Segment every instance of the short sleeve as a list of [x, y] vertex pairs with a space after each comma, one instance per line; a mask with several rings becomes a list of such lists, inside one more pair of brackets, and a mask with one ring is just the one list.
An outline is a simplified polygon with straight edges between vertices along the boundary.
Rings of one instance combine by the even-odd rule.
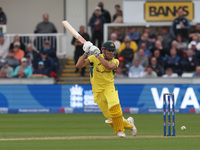
[[118, 69], [119, 64], [119, 60], [118, 59], [114, 59], [113, 63], [114, 62], [116, 65]]
[[93, 55], [89, 56], [87, 59], [91, 62], [89, 63], [94, 63], [94, 61], [96, 57]]

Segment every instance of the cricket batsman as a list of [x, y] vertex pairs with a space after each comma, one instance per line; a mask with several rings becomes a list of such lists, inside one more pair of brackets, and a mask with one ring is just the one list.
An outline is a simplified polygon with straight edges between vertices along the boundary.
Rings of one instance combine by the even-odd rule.
[[118, 92], [114, 84], [114, 75], [115, 71], [118, 67], [119, 63], [118, 59], [114, 59], [114, 55], [116, 52], [116, 48], [114, 43], [110, 41], [108, 41], [104, 43], [102, 49], [101, 47], [102, 53], [101, 55], [98, 47], [94, 46], [91, 42], [88, 41], [84, 43], [83, 48], [85, 52], [79, 59], [76, 65], [77, 68], [81, 68], [86, 66], [90, 63], [90, 79], [94, 98], [94, 102], [97, 103], [103, 114], [107, 119], [105, 122], [114, 128], [114, 132], [118, 137], [123, 138], [127, 136], [124, 132], [125, 129], [129, 129], [134, 137], [137, 133], [137, 130], [134, 124], [134, 120], [131, 116], [126, 120], [123, 116], [121, 107], [118, 95]]

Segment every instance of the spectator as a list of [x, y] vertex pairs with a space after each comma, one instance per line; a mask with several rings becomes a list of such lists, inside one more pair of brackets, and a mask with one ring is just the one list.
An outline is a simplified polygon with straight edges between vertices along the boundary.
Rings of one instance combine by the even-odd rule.
[[131, 50], [130, 43], [131, 42], [126, 42], [125, 45], [125, 49], [124, 49], [120, 52], [119, 57], [123, 57], [124, 59], [125, 66], [129, 65], [128, 66], [130, 67], [132, 63], [134, 56], [134, 52], [132, 48]]
[[41, 61], [45, 62], [44, 63], [44, 65], [47, 70], [48, 73], [49, 71], [51, 75], [52, 70], [53, 72], [54, 63], [52, 58], [48, 56], [47, 52], [43, 51], [42, 52], [41, 50], [40, 55], [37, 59], [38, 60], [35, 60], [33, 64], [34, 70], [37, 70], [38, 68], [38, 63]]
[[191, 49], [191, 45], [192, 41], [194, 41], [196, 42], [196, 48], [199, 52], [200, 50], [200, 42], [198, 36], [197, 37], [196, 35], [192, 37], [192, 40], [188, 45], [188, 49]]
[[128, 75], [128, 71], [127, 73], [128, 70], [125, 66], [125, 62], [123, 61], [125, 61], [124, 57], [120, 56], [118, 59], [119, 61], [119, 65], [116, 71], [115, 76], [118, 77], [123, 77]]
[[50, 73], [48, 69], [44, 66], [44, 62], [43, 61], [39, 61], [38, 63], [38, 67], [37, 68], [33, 73], [34, 74], [41, 74], [42, 76], [46, 76], [50, 77]]
[[[173, 40], [171, 44], [171, 50], [172, 48], [178, 50], [178, 44], [176, 40]], [[169, 53], [168, 55], [170, 55], [170, 50]]]
[[[151, 54], [150, 50], [146, 48], [146, 43], [141, 43], [141, 44], [140, 48], [144, 50], [144, 54], [147, 58], [148, 59], [151, 55]], [[137, 57], [139, 55], [139, 51], [137, 51]]]
[[154, 50], [159, 50], [162, 57], [164, 57], [167, 53], [164, 48], [163, 49], [162, 42], [158, 40], [155, 42], [155, 47], [151, 49], [152, 53], [154, 53]]
[[7, 24], [7, 19], [6, 15], [3, 11], [2, 7], [0, 7], [0, 25], [4, 25]]
[[[45, 33], [43, 34], [50, 33], [57, 33], [57, 30], [55, 26], [52, 22], [49, 21], [49, 16], [46, 12], [44, 15], [43, 13], [43, 21], [37, 24], [36, 28], [35, 29], [34, 33]], [[51, 46], [56, 49], [56, 37], [52, 36], [41, 36], [43, 37], [38, 37], [34, 40], [34, 44], [35, 46], [38, 50], [42, 49], [44, 41], [47, 40], [48, 40], [52, 43], [53, 43], [55, 44]]]
[[34, 33], [57, 33], [57, 30], [53, 23], [49, 21], [49, 15], [45, 13], [44, 15], [43, 13], [43, 21], [37, 24], [36, 28], [35, 29]]
[[120, 11], [122, 11], [120, 6], [121, 5], [117, 4], [115, 6], [115, 14], [113, 16], [113, 22], [115, 20], [117, 16], [117, 12]]
[[121, 33], [119, 27], [114, 27], [113, 29], [113, 33], [116, 33], [117, 35], [117, 40], [120, 40], [118, 41], [123, 42], [124, 38], [123, 34]]
[[14, 71], [13, 76], [13, 77], [22, 78], [27, 78], [32, 75], [32, 71], [31, 67], [27, 65], [27, 59], [26, 58], [22, 58], [21, 61], [21, 65], [17, 66]]
[[180, 57], [178, 56], [177, 55], [176, 50], [172, 48], [170, 51], [170, 56], [167, 56], [165, 62], [165, 68], [170, 68], [172, 69], [174, 73], [177, 73], [180, 77], [182, 74], [183, 70], [182, 61]]
[[146, 68], [149, 64], [149, 62], [147, 58], [144, 54], [144, 50], [140, 48], [138, 51], [138, 53], [139, 51], [138, 56], [135, 57], [134, 60], [137, 59], [139, 60], [141, 65], [146, 69]]
[[18, 58], [19, 63], [21, 60], [25, 55], [24, 51], [20, 49], [20, 43], [19, 42], [15, 42], [14, 45], [13, 52], [14, 50], [14, 56], [17, 60]]
[[187, 47], [187, 42], [183, 41], [182, 36], [179, 34], [177, 34], [176, 39], [177, 44], [176, 51], [177, 49], [177, 54], [180, 58], [181, 57], [182, 60], [186, 55], [185, 50], [186, 52], [188, 45]]
[[137, 42], [131, 41], [131, 40], [129, 36], [126, 36], [124, 39], [124, 43], [123, 41], [118, 51], [118, 56], [120, 54], [123, 49], [125, 49], [126, 45], [126, 43], [130, 43], [130, 48], [133, 50], [134, 54], [135, 57], [138, 49], [138, 47], [136, 43]]
[[3, 67], [1, 69], [1, 73], [4, 69], [6, 72], [6, 76], [7, 78], [11, 78], [13, 73], [13, 68], [9, 66], [9, 65], [8, 61], [4, 60], [2, 60]]
[[[164, 48], [165, 43], [162, 35], [158, 35], [157, 37], [157, 41], [155, 42], [160, 41], [161, 45], [162, 45], [162, 51], [163, 49], [162, 54], [162, 55], [167, 56], [165, 55], [169, 55], [170, 50], [171, 46], [171, 44], [170, 42], [167, 49], [166, 45]], [[155, 44], [158, 45], [156, 44], [160, 45], [159, 42], [157, 43]], [[159, 46], [157, 46], [157, 47], [158, 47]], [[155, 47], [155, 49], [156, 49], [156, 48]]]
[[0, 37], [0, 57], [5, 58], [7, 56], [9, 47], [9, 43], [7, 39], [6, 40], [2, 34]]
[[130, 64], [126, 65], [125, 62], [125, 60], [121, 55], [118, 59], [120, 63], [119, 65], [122, 69], [121, 68], [122, 72], [123, 77], [124, 76], [128, 76], [129, 69], [132, 65], [132, 63], [130, 67]]
[[123, 77], [122, 70], [122, 68], [120, 67], [118, 67], [115, 73], [115, 77]]
[[[83, 55], [84, 52], [82, 48], [82, 43], [80, 43], [77, 39], [73, 37], [72, 42], [71, 40], [71, 44], [75, 46], [74, 57], [74, 59], [75, 65], [78, 61], [79, 57]], [[89, 37], [88, 33], [85, 32], [85, 28], [84, 26], [80, 26], [79, 30], [79, 34], [87, 41], [90, 41], [90, 37]], [[84, 68], [81, 68], [81, 76], [84, 76], [86, 67], [82, 67]], [[76, 74], [79, 70], [80, 69], [76, 68], [75, 72]]]
[[149, 35], [147, 33], [143, 33], [140, 40], [139, 41], [138, 47], [140, 48], [140, 47], [142, 43], [146, 43], [146, 45], [147, 49], [151, 50], [153, 47], [153, 43], [149, 41]]
[[31, 67], [32, 71], [34, 71], [33, 62], [31, 59], [31, 56], [29, 54], [24, 57], [27, 59], [27, 65]]
[[161, 42], [161, 43], [163, 47], [163, 36], [160, 34], [157, 35], [157, 40]]
[[157, 75], [155, 71], [154, 72], [151, 66], [147, 66], [146, 70], [143, 75], [143, 77], [148, 78], [153, 78], [157, 77]]
[[0, 72], [0, 78], [7, 78], [7, 73], [5, 69], [2, 69]]
[[192, 40], [194, 36], [197, 36], [198, 38], [198, 42], [200, 38], [200, 23], [198, 23], [195, 25], [195, 29], [190, 32], [189, 34], [189, 38]]
[[195, 73], [194, 72], [193, 77], [200, 77], [200, 66], [196, 66]]
[[133, 78], [142, 77], [144, 72], [144, 69], [142, 65], [141, 65], [139, 60], [138, 59], [134, 59], [134, 65], [130, 67], [128, 75], [129, 78]]
[[150, 62], [151, 64], [151, 68], [154, 69], [152, 70], [156, 72], [157, 76], [162, 76], [164, 73], [164, 69], [161, 65], [157, 63], [157, 61], [156, 57], [152, 57]]
[[46, 40], [44, 43], [44, 46], [42, 50], [39, 51], [43, 51], [47, 53], [47, 55], [53, 59], [53, 62], [54, 66], [52, 72], [53, 70], [56, 74], [57, 73], [59, 66], [59, 61], [56, 54], [56, 50], [52, 47], [50, 41]]
[[196, 67], [199, 63], [197, 58], [196, 55], [193, 55], [193, 51], [192, 50], [188, 50], [187, 53], [187, 55], [184, 59], [183, 65], [184, 71], [185, 72], [194, 72]]
[[118, 40], [116, 39], [118, 38], [116, 33], [112, 33], [110, 37], [110, 41], [111, 41], [115, 44], [116, 50], [117, 53], [118, 51], [118, 50], [121, 44], [122, 43]]
[[156, 59], [157, 60], [157, 64], [161, 65], [161, 67], [165, 67], [163, 66], [165, 65], [163, 57], [160, 55], [160, 50], [155, 50], [153, 54], [153, 55]]
[[123, 15], [121, 10], [119, 10], [116, 14], [116, 19], [112, 22], [115, 23], [123, 23]]
[[32, 44], [28, 44], [27, 47], [27, 52], [26, 57], [29, 56], [31, 61], [34, 62], [32, 61], [36, 60], [39, 54], [39, 52], [37, 50], [33, 49], [33, 45]]
[[18, 68], [18, 69], [15, 76], [13, 75], [14, 78], [27, 78], [26, 74], [24, 72], [23, 68]]
[[17, 34], [14, 38], [14, 40], [10, 45], [9, 49], [13, 49], [14, 48], [14, 44], [15, 42], [19, 42], [20, 43], [20, 47], [19, 48], [24, 51], [24, 54], [26, 54], [26, 47], [24, 43], [23, 43], [18, 35]]
[[[169, 50], [174, 49], [177, 51], [178, 51], [178, 44], [176, 40], [173, 40], [171, 44], [171, 49]], [[170, 55], [170, 51], [166, 54], [169, 55]]]
[[129, 36], [131, 40], [131, 41], [135, 41], [137, 44], [139, 41], [139, 39], [140, 37], [138, 32], [136, 32], [136, 28], [133, 26], [131, 26], [127, 29], [129, 29], [127, 34], [125, 35], [128, 36]]
[[190, 42], [191, 48], [192, 52], [193, 50], [193, 55], [196, 55], [197, 59], [200, 60], [200, 51], [197, 50], [196, 45], [197, 45], [196, 41], [192, 41]]
[[154, 47], [156, 40], [156, 34], [155, 36], [154, 32], [151, 31], [150, 27], [151, 26], [147, 24], [144, 29], [144, 33], [147, 33], [148, 35], [148, 42], [149, 40], [152, 44], [152, 49]]
[[164, 50], [169, 52], [171, 47], [171, 43], [173, 39], [173, 38], [170, 32], [169, 33], [169, 28], [165, 26], [163, 26], [161, 30], [161, 34], [163, 38], [162, 44], [164, 49], [166, 49]]
[[173, 70], [171, 68], [167, 68], [164, 75], [162, 77], [166, 78], [173, 77], [178, 77], [178, 74], [177, 73], [173, 73]]
[[171, 28], [171, 33], [174, 38], [175, 38], [177, 34], [180, 34], [182, 36], [184, 41], [188, 41], [188, 32], [190, 29], [191, 28], [189, 20], [185, 17], [184, 17], [183, 13], [183, 9], [181, 8], [179, 8], [177, 12], [178, 16], [178, 17], [173, 20]]
[[163, 36], [160, 34], [157, 35], [157, 40], [161, 42], [163, 46]]
[[14, 69], [19, 65], [19, 61], [14, 57], [14, 51], [11, 49], [10, 49], [6, 58], [5, 57], [5, 61], [8, 61], [9, 65]]
[[106, 21], [106, 23], [111, 23], [111, 17], [109, 11], [104, 9], [104, 5], [103, 2], [99, 2], [98, 6], [100, 7], [101, 11], [101, 13], [104, 17]]
[[177, 49], [180, 50], [187, 50], [187, 42], [185, 42], [180, 34], [177, 34], [176, 36], [176, 40], [178, 45]]
[[91, 28], [92, 38], [92, 42], [95, 46], [96, 42], [97, 39], [98, 41], [98, 45], [99, 49], [101, 49], [103, 38], [103, 26], [105, 22], [106, 24], [106, 21], [104, 17], [101, 13], [101, 9], [100, 7], [96, 7], [95, 10], [95, 12], [91, 18], [90, 17], [89, 25]]

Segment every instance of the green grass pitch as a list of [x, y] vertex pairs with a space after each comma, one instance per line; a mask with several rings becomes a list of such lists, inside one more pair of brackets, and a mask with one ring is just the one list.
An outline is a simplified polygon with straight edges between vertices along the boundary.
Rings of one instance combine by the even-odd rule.
[[[176, 137], [163, 137], [163, 114], [125, 114], [124, 117], [132, 116], [135, 120], [135, 124], [138, 130], [138, 135], [133, 138], [128, 130], [125, 131], [127, 138], [123, 139], [116, 138], [111, 127], [104, 123], [105, 119], [102, 114], [0, 114], [0, 149], [3, 150], [87, 150], [125, 150], [153, 150], [157, 149], [162, 150], [169, 150], [173, 149], [178, 150], [186, 150], [190, 149], [194, 150], [199, 149], [200, 133], [199, 127], [200, 123], [200, 114], [176, 114]], [[187, 128], [184, 132], [180, 129], [183, 124]]]

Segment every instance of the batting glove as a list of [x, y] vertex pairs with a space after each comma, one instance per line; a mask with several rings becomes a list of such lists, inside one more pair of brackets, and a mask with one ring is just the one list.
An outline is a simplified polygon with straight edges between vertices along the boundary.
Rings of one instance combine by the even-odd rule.
[[90, 51], [90, 55], [95, 55], [96, 57], [99, 56], [100, 52], [99, 48], [95, 46], [91, 46], [89, 50]]
[[94, 45], [89, 41], [86, 41], [83, 46], [83, 50], [87, 53], [89, 53], [90, 47]]

